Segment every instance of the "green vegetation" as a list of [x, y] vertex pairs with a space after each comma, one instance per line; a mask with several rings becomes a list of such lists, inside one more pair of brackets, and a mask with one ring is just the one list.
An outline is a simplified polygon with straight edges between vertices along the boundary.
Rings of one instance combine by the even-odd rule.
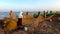
[[39, 17], [37, 16], [39, 15], [34, 13], [33, 16], [35, 18]]
[[[56, 14], [60, 14], [60, 11], [50, 11], [49, 14], [47, 10], [46, 15], [46, 16], [50, 16]], [[35, 18], [37, 18], [39, 15], [34, 13], [33, 16]], [[44, 17], [44, 14], [39, 14], [42, 16]]]
[[59, 14], [56, 12], [54, 12], [50, 11], [50, 13], [46, 13], [46, 16], [50, 16], [55, 14]]

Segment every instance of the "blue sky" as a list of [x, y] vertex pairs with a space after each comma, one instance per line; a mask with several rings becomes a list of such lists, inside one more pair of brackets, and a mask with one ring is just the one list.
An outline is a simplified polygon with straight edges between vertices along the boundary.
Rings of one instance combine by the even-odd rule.
[[60, 0], [0, 0], [0, 10], [60, 10]]

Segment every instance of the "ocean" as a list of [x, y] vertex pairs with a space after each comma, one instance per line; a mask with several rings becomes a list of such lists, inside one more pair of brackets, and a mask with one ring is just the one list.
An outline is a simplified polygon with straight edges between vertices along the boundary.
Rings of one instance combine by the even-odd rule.
[[[5, 17], [9, 17], [9, 12], [0, 12], [0, 19], [3, 19]], [[19, 16], [19, 13], [21, 12], [12, 12], [17, 16]], [[34, 13], [38, 13], [36, 12], [28, 12], [33, 15]], [[24, 13], [26, 13], [25, 11]]]
[[[9, 17], [9, 12], [0, 12], [0, 19], [3, 19], [5, 17]], [[19, 14], [19, 12], [13, 12], [14, 14], [18, 16]]]

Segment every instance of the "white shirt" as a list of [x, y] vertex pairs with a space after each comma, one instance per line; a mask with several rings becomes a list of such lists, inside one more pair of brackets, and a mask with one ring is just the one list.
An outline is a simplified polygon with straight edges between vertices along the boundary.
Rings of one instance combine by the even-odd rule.
[[19, 14], [19, 18], [23, 18], [23, 14], [22, 16], [23, 12], [20, 12]]

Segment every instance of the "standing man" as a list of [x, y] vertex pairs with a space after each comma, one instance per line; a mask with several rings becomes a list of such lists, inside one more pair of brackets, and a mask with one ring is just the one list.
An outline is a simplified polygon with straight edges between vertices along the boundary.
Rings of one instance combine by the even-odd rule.
[[20, 12], [19, 15], [18, 22], [18, 26], [22, 26], [22, 24], [23, 12]]

